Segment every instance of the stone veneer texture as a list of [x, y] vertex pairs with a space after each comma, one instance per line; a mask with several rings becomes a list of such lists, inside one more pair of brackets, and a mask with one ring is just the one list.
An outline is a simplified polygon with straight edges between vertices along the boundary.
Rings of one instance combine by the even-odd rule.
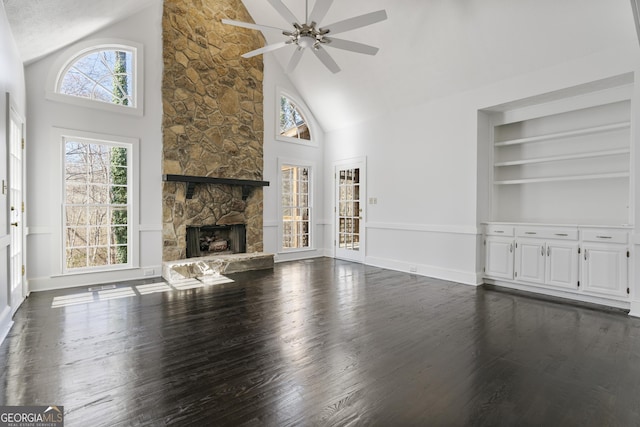
[[[241, 54], [264, 46], [264, 39], [259, 32], [221, 24], [223, 18], [253, 22], [249, 14], [240, 0], [165, 0], [163, 18], [163, 173], [240, 179], [263, 180], [263, 64], [261, 56], [248, 59], [241, 58]], [[186, 199], [186, 183], [163, 182], [163, 262], [186, 258], [186, 227], [217, 224], [247, 223], [247, 252], [259, 252], [263, 250], [263, 190], [257, 186], [243, 202], [241, 188], [236, 186], [197, 184], [192, 199]]]

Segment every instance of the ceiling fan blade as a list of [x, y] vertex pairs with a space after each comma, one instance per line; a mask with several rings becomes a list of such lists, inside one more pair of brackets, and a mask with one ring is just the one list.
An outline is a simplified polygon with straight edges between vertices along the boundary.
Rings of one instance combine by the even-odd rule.
[[333, 0], [316, 0], [314, 7], [312, 11], [307, 20], [307, 24], [314, 22], [318, 23], [322, 21], [326, 15], [329, 9], [333, 2]]
[[284, 42], [280, 42], [268, 45], [258, 49], [246, 53], [240, 56], [244, 57], [242, 58], [249, 58], [255, 56], [272, 51], [279, 49], [286, 46], [290, 44], [290, 42], [286, 41], [282, 41]]
[[340, 71], [340, 69], [336, 62], [333, 60], [326, 50], [319, 46], [319, 47], [312, 49], [314, 53], [323, 64], [334, 74]]
[[330, 35], [341, 33], [373, 24], [387, 19], [387, 15], [385, 10], [378, 10], [380, 11], [373, 12], [348, 19], [323, 27], [319, 30], [329, 30]]
[[329, 42], [323, 45], [326, 46], [345, 50], [369, 55], [375, 55], [379, 50], [379, 48], [372, 46], [352, 41], [340, 39], [326, 37], [323, 39]]
[[286, 71], [287, 74], [291, 73], [296, 68], [300, 61], [302, 57], [304, 50], [303, 48], [297, 48], [291, 58], [288, 64]]
[[292, 25], [298, 21], [291, 11], [283, 4], [281, 0], [267, 0], [272, 6], [288, 23]]
[[287, 31], [276, 27], [274, 27], [244, 22], [226, 19], [222, 19], [221, 21], [223, 24], [232, 25], [239, 27], [256, 30], [275, 30], [280, 32]]

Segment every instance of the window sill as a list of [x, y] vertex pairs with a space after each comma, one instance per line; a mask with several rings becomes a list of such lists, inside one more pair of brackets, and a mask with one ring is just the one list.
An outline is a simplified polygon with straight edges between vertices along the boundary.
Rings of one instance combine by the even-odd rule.
[[278, 253], [279, 254], [299, 253], [308, 252], [313, 252], [319, 250], [315, 248], [294, 248], [292, 249], [280, 249]]
[[50, 275], [51, 278], [57, 278], [73, 276], [90, 275], [101, 274], [105, 274], [117, 272], [130, 271], [139, 270], [141, 267], [134, 267], [129, 265], [125, 265], [127, 266], [91, 270], [73, 271]]

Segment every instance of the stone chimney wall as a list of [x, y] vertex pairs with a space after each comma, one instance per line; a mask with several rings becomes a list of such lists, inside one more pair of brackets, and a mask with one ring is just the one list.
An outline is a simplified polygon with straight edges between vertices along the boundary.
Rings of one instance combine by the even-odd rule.
[[[261, 56], [248, 59], [241, 58], [241, 54], [262, 47], [265, 41], [259, 32], [222, 24], [222, 18], [254, 22], [240, 0], [165, 0], [163, 18], [163, 174], [170, 174], [256, 180], [263, 180], [263, 64]], [[186, 258], [186, 227], [235, 222], [245, 222], [247, 231], [247, 252], [259, 252], [263, 250], [263, 193], [260, 187], [254, 188], [247, 200], [242, 200], [242, 187], [223, 185], [197, 184], [192, 200], [186, 198], [186, 183], [163, 182], [163, 262]]]

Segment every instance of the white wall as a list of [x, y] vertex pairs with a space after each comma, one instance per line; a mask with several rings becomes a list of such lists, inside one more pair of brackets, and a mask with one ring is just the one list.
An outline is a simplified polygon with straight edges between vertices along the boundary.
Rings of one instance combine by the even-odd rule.
[[[471, 284], [480, 284], [482, 263], [479, 228], [486, 203], [476, 197], [486, 197], [487, 186], [477, 180], [487, 176], [486, 170], [478, 169], [477, 158], [486, 158], [478, 150], [478, 111], [484, 108], [638, 70], [638, 45], [634, 43], [596, 54], [475, 90], [453, 95], [423, 104], [411, 105], [387, 115], [348, 128], [326, 133], [325, 173], [329, 174], [334, 163], [342, 159], [367, 156], [367, 197], [377, 197], [378, 204], [366, 206], [366, 263], [406, 271], [414, 269], [420, 274]], [[330, 188], [325, 188], [325, 215], [330, 218], [332, 193]]]
[[[315, 146], [288, 142], [276, 139], [276, 125], [279, 115], [278, 98], [280, 89], [287, 92], [298, 102], [305, 103], [295, 88], [272, 55], [264, 55], [264, 180], [269, 181], [271, 185], [264, 188], [264, 251], [275, 254], [275, 262], [323, 256], [325, 243], [324, 239], [325, 229], [330, 226], [325, 218], [324, 195], [325, 182], [323, 157], [324, 145], [324, 132], [309, 110], [305, 109], [305, 118], [309, 121], [313, 139]], [[278, 210], [278, 176], [279, 160], [286, 162], [297, 162], [313, 165], [312, 174], [312, 188], [313, 196], [312, 225], [314, 229], [312, 243], [313, 247], [308, 250], [298, 251], [282, 251], [281, 244], [280, 216]]]
[[[31, 289], [35, 291], [161, 275], [162, 230], [161, 171], [162, 139], [161, 129], [162, 111], [161, 89], [162, 73], [162, 35], [161, 31], [162, 5], [155, 5], [88, 37], [83, 40], [111, 38], [124, 39], [142, 44], [144, 48], [144, 116], [124, 115], [45, 99], [45, 84], [50, 71], [62, 52], [56, 52], [26, 67], [27, 99], [29, 110], [27, 133], [28, 179], [27, 197], [28, 237], [28, 273]], [[61, 210], [57, 197], [60, 183], [55, 179], [61, 166], [58, 142], [52, 140], [51, 131], [54, 127], [121, 136], [139, 139], [139, 176], [140, 180], [139, 203], [139, 265], [132, 269], [115, 272], [60, 276], [61, 255], [57, 235], [60, 231], [60, 225], [52, 213]]]
[[[26, 112], [26, 102], [24, 69], [5, 14], [4, 4], [0, 2], [0, 139], [3, 143], [0, 152], [0, 179], [7, 183], [7, 155], [8, 151], [7, 128], [6, 93], [10, 94], [14, 106], [23, 117]], [[9, 202], [7, 194], [0, 194], [0, 343], [3, 339], [11, 326], [11, 308], [8, 301], [9, 285], [9, 277], [8, 254], [10, 239], [8, 222]]]

